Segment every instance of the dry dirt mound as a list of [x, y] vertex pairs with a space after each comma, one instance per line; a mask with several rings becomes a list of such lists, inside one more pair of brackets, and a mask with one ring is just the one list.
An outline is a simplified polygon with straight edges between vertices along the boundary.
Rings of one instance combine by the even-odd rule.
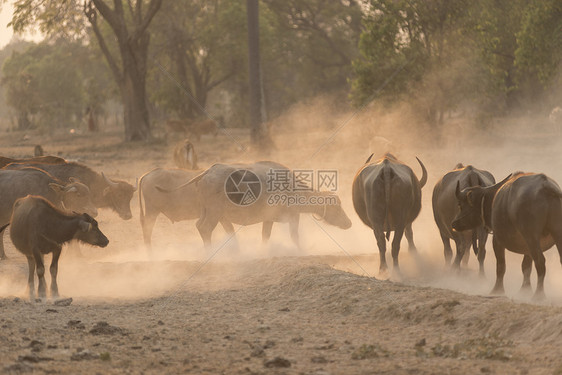
[[[561, 308], [514, 303], [508, 299], [469, 296], [447, 290], [418, 287], [363, 277], [330, 268], [321, 257], [277, 258], [236, 263], [211, 263], [202, 268], [197, 264], [179, 261], [174, 267], [187, 271], [184, 277], [163, 295], [147, 299], [113, 302], [76, 297], [70, 306], [62, 307], [48, 303], [33, 303], [14, 298], [0, 300], [2, 310], [0, 340], [1, 370], [7, 373], [43, 372], [84, 373], [200, 373], [205, 374], [230, 373], [348, 373], [428, 374], [509, 373], [552, 374], [562, 370], [559, 354], [562, 326]], [[93, 269], [114, 268], [110, 263], [99, 263]], [[134, 277], [142, 277], [143, 266], [140, 272]]]

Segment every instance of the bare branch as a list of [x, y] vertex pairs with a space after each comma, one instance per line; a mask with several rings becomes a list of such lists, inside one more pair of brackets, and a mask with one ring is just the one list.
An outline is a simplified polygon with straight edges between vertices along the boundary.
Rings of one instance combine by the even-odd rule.
[[120, 85], [123, 79], [123, 75], [117, 64], [115, 59], [111, 53], [99, 29], [97, 22], [97, 12], [93, 5], [93, 0], [84, 3], [84, 12], [89, 21], [91, 25], [99, 45], [104, 55], [117, 82], [118, 82]]
[[[132, 39], [135, 40], [141, 37], [144, 33], [148, 27], [153, 18], [156, 14], [160, 8], [163, 0], [151, 0], [149, 6], [148, 10], [144, 18], [137, 26], [132, 36]], [[136, 0], [139, 2], [142, 0]]]

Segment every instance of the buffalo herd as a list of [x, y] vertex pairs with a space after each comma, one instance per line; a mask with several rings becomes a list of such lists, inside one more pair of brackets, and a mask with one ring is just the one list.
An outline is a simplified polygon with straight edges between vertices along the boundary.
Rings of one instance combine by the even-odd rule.
[[[126, 221], [132, 218], [130, 203], [134, 193], [138, 190], [141, 228], [146, 249], [152, 248], [152, 234], [157, 216], [162, 214], [173, 222], [197, 219], [196, 226], [206, 248], [210, 249], [212, 233], [219, 223], [231, 237], [235, 237], [234, 223], [241, 226], [262, 223], [262, 241], [269, 240], [274, 222], [288, 223], [292, 242], [300, 248], [298, 227], [301, 214], [312, 214], [316, 220], [346, 230], [352, 225], [342, 206], [340, 198], [333, 190], [314, 188], [311, 180], [300, 180], [299, 184], [289, 185], [297, 179], [297, 171], [272, 161], [261, 161], [249, 164], [215, 164], [205, 170], [198, 169], [196, 151], [187, 139], [175, 148], [173, 158], [178, 168], [157, 168], [146, 173], [133, 185], [125, 181], [112, 179], [83, 164], [52, 156], [17, 159], [0, 156], [0, 258], [6, 259], [2, 239], [4, 229], [10, 224], [10, 236], [15, 248], [27, 257], [29, 269], [29, 295], [34, 298], [34, 273], [39, 277], [38, 297], [46, 297], [43, 255], [52, 252], [51, 275], [51, 297], [58, 297], [56, 278], [62, 245], [75, 240], [104, 248], [110, 242], [100, 230], [95, 219], [99, 208], [109, 208]], [[529, 290], [531, 269], [534, 262], [538, 277], [535, 298], [544, 298], [545, 257], [542, 253], [556, 244], [562, 259], [562, 191], [554, 181], [543, 174], [515, 173], [497, 183], [490, 172], [459, 164], [436, 182], [432, 197], [433, 216], [443, 243], [445, 262], [456, 269], [467, 262], [471, 247], [479, 260], [479, 274], [483, 275], [487, 236], [491, 234], [497, 267], [496, 280], [492, 293], [504, 294], [505, 249], [522, 255], [523, 290]], [[392, 232], [391, 250], [394, 271], [399, 272], [398, 258], [401, 240], [405, 234], [410, 253], [416, 253], [412, 225], [420, 212], [422, 203], [422, 189], [427, 183], [428, 173], [422, 161], [417, 159], [422, 171], [420, 179], [409, 166], [388, 153], [376, 160], [372, 154], [359, 169], [352, 183], [352, 199], [355, 210], [361, 221], [372, 230], [379, 250], [381, 273], [387, 269], [386, 248]], [[450, 240], [455, 242], [456, 252], [454, 259]]]

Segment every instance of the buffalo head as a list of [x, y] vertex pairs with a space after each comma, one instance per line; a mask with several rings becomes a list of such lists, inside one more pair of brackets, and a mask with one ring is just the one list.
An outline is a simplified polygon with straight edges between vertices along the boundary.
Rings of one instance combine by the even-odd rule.
[[74, 238], [82, 242], [101, 247], [105, 247], [108, 245], [109, 241], [105, 235], [101, 231], [98, 226], [97, 221], [87, 214], [85, 213], [78, 216], [79, 221], [78, 225], [78, 229], [75, 234]]
[[50, 188], [58, 194], [63, 205], [67, 209], [71, 211], [85, 212], [94, 217], [96, 217], [98, 213], [97, 209], [91, 199], [91, 194], [90, 190], [86, 185], [81, 183], [76, 178], [71, 178], [70, 183], [64, 186], [54, 183], [49, 184]]
[[461, 191], [459, 182], [457, 182], [456, 191], [456, 196], [460, 211], [456, 215], [452, 223], [453, 230], [462, 231], [475, 228], [483, 224], [483, 204], [484, 188], [480, 187], [473, 187], [467, 188]]
[[461, 191], [459, 182], [458, 181], [455, 192], [460, 211], [457, 214], [452, 223], [452, 228], [457, 231], [462, 231], [476, 228], [481, 225], [491, 228], [491, 217], [492, 205], [495, 195], [500, 188], [513, 176], [510, 174], [500, 182], [492, 186], [486, 187], [475, 186], [467, 188]]
[[132, 218], [130, 203], [134, 192], [137, 190], [138, 182], [133, 186], [124, 181], [115, 181], [110, 179], [102, 173], [106, 183], [106, 187], [103, 191], [103, 196], [104, 200], [122, 219], [127, 220]]
[[352, 225], [351, 221], [341, 206], [341, 202], [339, 198], [336, 194], [330, 193], [322, 193], [318, 198], [322, 198], [323, 201], [318, 200], [318, 203], [322, 204], [323, 208], [322, 216], [317, 219], [320, 219], [331, 225], [333, 225], [342, 229], [349, 229]]

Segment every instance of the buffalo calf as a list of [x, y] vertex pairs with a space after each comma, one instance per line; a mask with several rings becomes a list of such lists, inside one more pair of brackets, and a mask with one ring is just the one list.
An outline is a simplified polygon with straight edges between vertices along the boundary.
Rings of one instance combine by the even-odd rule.
[[[29, 195], [14, 202], [13, 212], [10, 223], [11, 225], [10, 236], [15, 248], [27, 257], [29, 272], [28, 282], [30, 299], [34, 300], [34, 275], [35, 269], [39, 280], [38, 295], [41, 299], [46, 296], [45, 269], [43, 258], [45, 254], [52, 253], [52, 261], [50, 266], [51, 280], [51, 297], [58, 297], [57, 277], [58, 267], [58, 261], [63, 244], [75, 239], [82, 242], [101, 247], [106, 247], [109, 241], [106, 236], [99, 230], [97, 221], [87, 214], [67, 213], [55, 207], [43, 197]], [[1, 232], [7, 225], [0, 228]]]

